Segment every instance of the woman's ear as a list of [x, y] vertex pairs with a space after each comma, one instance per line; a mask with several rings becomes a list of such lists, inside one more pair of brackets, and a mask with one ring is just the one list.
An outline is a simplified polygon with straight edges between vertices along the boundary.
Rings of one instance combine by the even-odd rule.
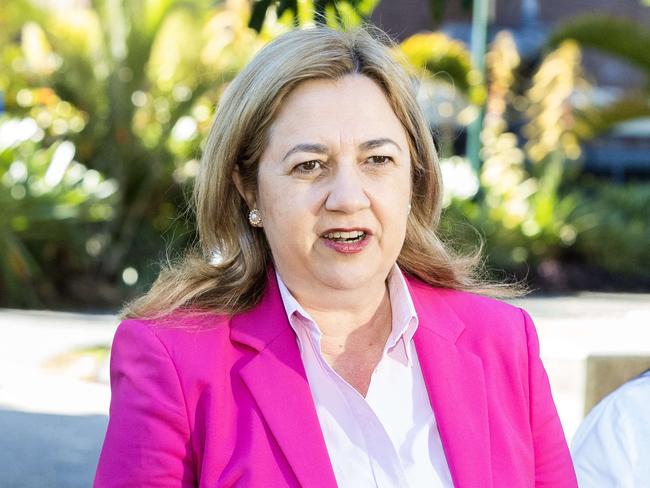
[[253, 192], [247, 191], [245, 190], [242, 178], [239, 169], [239, 165], [235, 165], [232, 175], [233, 181], [239, 193], [246, 202], [250, 209], [255, 208], [255, 198]]

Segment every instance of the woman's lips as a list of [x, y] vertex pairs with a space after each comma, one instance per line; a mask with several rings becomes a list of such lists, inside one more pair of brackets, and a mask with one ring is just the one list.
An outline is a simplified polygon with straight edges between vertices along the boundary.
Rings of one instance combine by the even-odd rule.
[[369, 243], [372, 236], [366, 233], [360, 240], [356, 241], [347, 241], [335, 240], [324, 237], [321, 237], [321, 239], [326, 246], [340, 253], [345, 254], [353, 254], [361, 252]]

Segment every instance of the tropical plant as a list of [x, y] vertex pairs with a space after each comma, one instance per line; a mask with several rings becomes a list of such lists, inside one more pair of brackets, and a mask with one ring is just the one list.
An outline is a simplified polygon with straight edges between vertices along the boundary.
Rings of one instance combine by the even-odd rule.
[[[573, 116], [572, 95], [584, 82], [581, 76], [579, 50], [575, 43], [565, 42], [543, 59], [528, 87], [520, 87], [518, 78], [520, 59], [513, 40], [510, 34], [503, 32], [496, 37], [487, 56], [487, 80], [488, 92], [484, 125], [481, 134], [483, 163], [479, 175], [480, 185], [473, 199], [453, 198], [449, 200], [447, 234], [455, 240], [474, 240], [474, 236], [467, 236], [468, 227], [457, 224], [465, 219], [485, 236], [491, 265], [511, 269], [518, 264], [526, 263], [535, 266], [545, 259], [558, 258], [575, 240], [578, 230], [571, 224], [571, 216], [576, 206], [575, 196], [565, 190], [574, 173], [572, 161], [579, 159], [580, 151]], [[511, 131], [512, 120], [524, 122], [522, 133], [526, 140], [525, 145], [520, 142], [520, 135]]]
[[268, 14], [272, 15], [279, 19], [292, 22], [296, 26], [311, 23], [328, 25], [332, 27], [352, 27], [358, 25], [369, 17], [379, 0], [254, 0], [251, 14], [248, 26], [260, 32], [265, 24]]
[[603, 106], [592, 105], [584, 108], [582, 116], [578, 122], [586, 137], [593, 137], [612, 128], [616, 124], [642, 117], [650, 117], [650, 51], [642, 47], [650, 45], [650, 29], [646, 26], [630, 20], [595, 14], [589, 14], [569, 21], [559, 27], [549, 38], [548, 46], [556, 46], [566, 40], [573, 40], [583, 47], [601, 51], [633, 66], [646, 76], [645, 86], [639, 89], [626, 91], [623, 96]]
[[439, 153], [444, 157], [450, 157], [458, 153], [455, 147], [461, 129], [477, 117], [478, 113], [477, 108], [485, 102], [485, 85], [479, 72], [472, 67], [470, 53], [462, 42], [452, 39], [443, 33], [433, 32], [423, 32], [411, 36], [400, 43], [397, 50], [397, 59], [402, 60], [404, 66], [418, 85], [418, 99], [430, 124], [437, 132], [436, 142]]
[[[178, 246], [192, 238], [192, 231], [183, 218], [186, 185], [196, 173], [200, 139], [207, 132], [216, 102], [224, 86], [266, 40], [274, 34], [264, 31], [259, 35], [247, 27], [250, 12], [248, 2], [233, 0], [214, 7], [211, 1], [96, 0], [89, 8], [47, 12], [39, 11], [29, 21], [12, 9], [12, 18], [22, 24], [10, 28], [17, 34], [0, 51], [0, 91], [4, 92], [8, 111], [16, 116], [31, 116], [43, 130], [51, 130], [55, 145], [64, 139], [74, 146], [75, 159], [86, 167], [99, 172], [114, 182], [120, 190], [114, 202], [114, 215], [99, 229], [101, 248], [97, 254], [99, 276], [118, 284], [124, 267], [135, 267], [143, 287], [154, 278], [157, 269], [149, 264], [157, 260], [165, 246], [160, 237], [164, 233], [178, 240]], [[34, 101], [33, 93], [52, 94], [63, 111], [75, 114], [65, 121], [38, 100]]]
[[101, 234], [93, 234], [91, 230], [112, 217], [117, 189], [115, 181], [105, 179], [99, 172], [89, 169], [75, 160], [75, 145], [64, 137], [52, 137], [52, 130], [42, 130], [34, 118], [26, 117], [21, 119], [4, 116], [0, 118], [0, 229], [0, 303], [16, 306], [37, 305], [42, 296], [55, 295], [53, 287], [58, 284], [66, 288], [64, 281], [69, 278], [69, 272], [91, 266], [90, 262], [101, 244]]
[[459, 41], [450, 38], [443, 33], [433, 32], [415, 34], [401, 42], [399, 47], [408, 63], [406, 68], [417, 76], [423, 70], [432, 77], [440, 76], [443, 80], [451, 83], [457, 88], [459, 92], [470, 98], [472, 102], [479, 103], [483, 101], [481, 97], [477, 97], [475, 91], [481, 88], [479, 75], [472, 69], [470, 54], [464, 44]]
[[611, 272], [633, 276], [643, 276], [649, 279], [648, 264], [650, 260], [650, 217], [648, 211], [650, 207], [650, 184], [639, 182], [630, 182], [624, 185], [613, 185], [607, 182], [588, 181], [579, 186], [577, 198], [578, 204], [571, 219], [581, 231], [576, 235], [575, 252], [587, 263], [601, 267]]

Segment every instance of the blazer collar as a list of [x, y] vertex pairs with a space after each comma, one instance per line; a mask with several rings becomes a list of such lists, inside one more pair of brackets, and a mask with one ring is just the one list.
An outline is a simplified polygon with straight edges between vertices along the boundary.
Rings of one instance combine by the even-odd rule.
[[260, 303], [250, 311], [231, 317], [231, 339], [254, 349], [258, 353], [240, 369], [239, 373], [259, 408], [268, 426], [285, 456], [301, 486], [317, 486], [325, 488], [336, 488], [337, 484], [320, 425], [295, 336], [288, 321], [280, 295], [275, 274], [271, 268], [267, 278], [267, 288]]
[[422, 327], [434, 333], [444, 339], [452, 343], [456, 343], [465, 328], [465, 325], [455, 312], [449, 305], [442, 295], [444, 292], [439, 289], [434, 288], [409, 274], [404, 273], [408, 288], [415, 306], [419, 320], [419, 327]]
[[[405, 273], [406, 281], [419, 318], [418, 328], [413, 338], [425, 383], [438, 426], [448, 465], [456, 488], [480, 486], [488, 488], [492, 486], [490, 445], [486, 390], [482, 361], [478, 356], [464, 349], [457, 344], [466, 326], [445, 299], [445, 292], [434, 288]], [[231, 339], [248, 346], [258, 352], [239, 372], [253, 396], [272, 432], [302, 486], [336, 487], [336, 482], [295, 336], [287, 319], [274, 271], [269, 267], [266, 290], [260, 303], [250, 311], [233, 316], [231, 324]]]
[[263, 350], [278, 337], [290, 331], [290, 325], [287, 320], [273, 267], [269, 266], [267, 270], [266, 288], [259, 304], [247, 311], [233, 316], [231, 320], [231, 329], [230, 333], [231, 339], [251, 347], [259, 352]]
[[[287, 328], [292, 328], [287, 320], [279, 320], [286, 314], [280, 293], [276, 275], [273, 267], [269, 266], [267, 272], [266, 289], [259, 304], [249, 311], [233, 316], [231, 323], [231, 339], [249, 346], [258, 351], [262, 351], [269, 344], [279, 336], [287, 333]], [[435, 289], [409, 274], [403, 273], [408, 289], [417, 311], [419, 324], [418, 328], [422, 327], [453, 343], [457, 341], [465, 328], [464, 324], [455, 312], [447, 303], [439, 290]]]
[[454, 291], [437, 289], [409, 276], [407, 281], [419, 318], [419, 325], [414, 337], [414, 341], [423, 376], [455, 487], [492, 487], [490, 436], [484, 368], [480, 357], [465, 349], [458, 343], [466, 326], [447, 301], [445, 295]]

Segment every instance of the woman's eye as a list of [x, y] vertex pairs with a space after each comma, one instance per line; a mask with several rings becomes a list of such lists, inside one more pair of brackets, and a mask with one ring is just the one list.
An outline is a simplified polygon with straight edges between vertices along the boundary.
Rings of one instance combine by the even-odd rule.
[[310, 161], [308, 161], [298, 164], [295, 168], [298, 172], [307, 173], [313, 172], [315, 170], [319, 168], [321, 162], [314, 160]]
[[386, 164], [393, 160], [392, 159], [392, 158], [388, 156], [371, 156], [369, 159], [373, 164], [380, 165]]

